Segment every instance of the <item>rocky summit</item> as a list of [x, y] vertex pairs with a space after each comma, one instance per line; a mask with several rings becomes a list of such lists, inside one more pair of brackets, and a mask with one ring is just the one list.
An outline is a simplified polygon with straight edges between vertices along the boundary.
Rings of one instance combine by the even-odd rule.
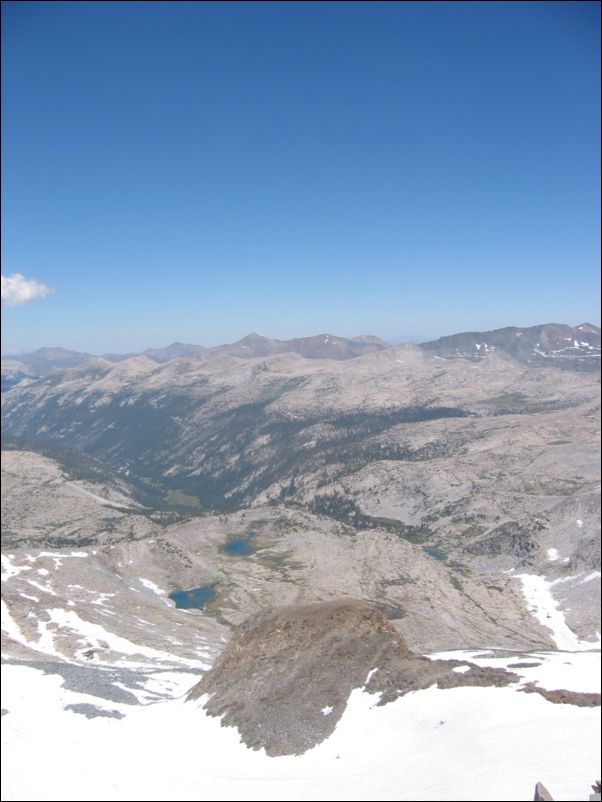
[[[514, 673], [451, 660], [432, 660], [414, 654], [380, 611], [364, 601], [344, 599], [321, 604], [288, 606], [256, 617], [241, 627], [211, 669], [189, 693], [188, 701], [208, 695], [205, 707], [211, 715], [222, 716], [223, 726], [236, 726], [247, 746], [265, 749], [270, 756], [303, 753], [331, 735], [344, 711], [351, 691], [360, 687], [376, 695], [381, 705], [407, 693], [436, 684], [444, 689], [464, 685], [503, 686], [519, 679]], [[454, 672], [453, 668], [463, 668], [461, 673]]]

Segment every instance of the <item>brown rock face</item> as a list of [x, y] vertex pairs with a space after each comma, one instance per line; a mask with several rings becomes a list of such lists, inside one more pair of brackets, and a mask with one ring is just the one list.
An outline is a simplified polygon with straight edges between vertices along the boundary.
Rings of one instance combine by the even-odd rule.
[[534, 800], [536, 802], [553, 802], [553, 798], [545, 786], [541, 782], [537, 782], [535, 789]]
[[264, 747], [269, 755], [299, 754], [316, 745], [332, 733], [345, 708], [351, 691], [366, 684], [369, 673], [376, 668], [365, 688], [371, 692], [381, 692], [381, 703], [391, 701], [404, 693], [438, 683], [442, 688], [463, 685], [504, 685], [517, 679], [516, 675], [493, 669], [483, 669], [473, 666], [463, 675], [450, 670], [461, 663], [454, 661], [434, 661], [412, 654], [394, 628], [378, 610], [368, 603], [353, 599], [311, 605], [287, 607], [259, 616], [242, 626], [211, 669], [189, 693], [189, 701], [208, 693], [209, 698], [205, 706], [210, 714], [223, 717], [223, 725], [237, 727], [245, 743], [254, 748]]
[[577, 692], [564, 689], [549, 690], [539, 687], [531, 682], [521, 689], [525, 693], [537, 693], [548, 701], [557, 704], [570, 704], [581, 707], [599, 707], [601, 704], [601, 696], [599, 693]]

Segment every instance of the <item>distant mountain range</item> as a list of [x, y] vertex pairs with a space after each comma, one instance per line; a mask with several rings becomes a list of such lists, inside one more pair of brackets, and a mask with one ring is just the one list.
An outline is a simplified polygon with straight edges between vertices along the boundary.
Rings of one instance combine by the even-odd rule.
[[[31, 353], [9, 356], [2, 359], [2, 392], [7, 391], [26, 378], [38, 378], [101, 359], [111, 363], [122, 362], [137, 356], [143, 356], [158, 364], [164, 364], [174, 359], [195, 359], [206, 361], [220, 357], [257, 358], [290, 353], [309, 359], [350, 360], [369, 353], [376, 353], [395, 346], [375, 336], [365, 335], [348, 338], [325, 333], [307, 337], [282, 340], [270, 338], [253, 331], [237, 342], [211, 347], [179, 342], [175, 342], [163, 348], [147, 349], [140, 353], [94, 355], [56, 347], [39, 349]], [[494, 351], [502, 352], [519, 363], [534, 366], [551, 366], [572, 370], [598, 370], [600, 365], [600, 328], [587, 322], [572, 328], [568, 325], [552, 323], [529, 327], [509, 327], [483, 332], [463, 332], [419, 344], [427, 354], [442, 359], [463, 359], [478, 362]]]
[[509, 327], [483, 332], [468, 332], [442, 337], [434, 341], [422, 344], [423, 348], [433, 355], [442, 358], [456, 358], [473, 360], [482, 360], [491, 352], [497, 350], [504, 352], [519, 363], [536, 366], [544, 365], [577, 370], [600, 369], [600, 328], [588, 323], [583, 323], [576, 327], [552, 323], [525, 328]]
[[[100, 358], [114, 364], [138, 356], [143, 356], [161, 365], [177, 358], [191, 358], [205, 360], [226, 356], [245, 358], [265, 357], [285, 353], [294, 353], [309, 359], [324, 359], [345, 360], [389, 348], [389, 344], [377, 337], [369, 335], [347, 338], [326, 333], [308, 337], [288, 340], [280, 340], [266, 337], [253, 331], [238, 342], [211, 347], [185, 343], [175, 342], [163, 348], [147, 349], [140, 353], [114, 354], [103, 354]], [[45, 347], [30, 353], [6, 356], [2, 360], [2, 390], [9, 389], [25, 377], [36, 378], [48, 375], [64, 369], [80, 366], [100, 357], [94, 354], [69, 350], [59, 347]]]
[[[75, 600], [77, 615], [101, 627], [113, 620], [124, 643], [143, 641], [156, 648], [155, 633], [180, 634], [163, 597], [174, 591], [209, 588], [214, 594], [202, 609], [217, 624], [237, 624], [256, 613], [289, 603], [323, 602], [335, 598], [360, 598], [379, 608], [413, 648], [422, 652], [491, 645], [514, 649], [553, 647], [549, 636], [525, 606], [518, 575], [553, 583], [569, 628], [595, 646], [599, 623], [600, 516], [599, 405], [600, 331], [586, 324], [576, 327], [553, 325], [459, 334], [428, 343], [387, 346], [375, 337], [341, 338], [328, 334], [282, 342], [255, 333], [234, 344], [209, 349], [184, 343], [128, 357], [93, 356], [49, 348], [4, 364], [13, 386], [2, 394], [3, 478], [2, 536], [4, 549], [26, 565], [4, 597], [21, 632], [38, 633], [31, 623], [32, 602], [44, 627], [60, 599]], [[105, 647], [63, 634], [64, 616], [54, 638], [69, 655], [104, 659]], [[34, 547], [51, 558], [34, 576], [35, 597], [27, 574], [36, 558]], [[56, 570], [53, 553], [63, 547], [75, 551]], [[90, 604], [89, 588], [96, 589], [107, 608]], [[162, 590], [155, 613], [148, 607]]]

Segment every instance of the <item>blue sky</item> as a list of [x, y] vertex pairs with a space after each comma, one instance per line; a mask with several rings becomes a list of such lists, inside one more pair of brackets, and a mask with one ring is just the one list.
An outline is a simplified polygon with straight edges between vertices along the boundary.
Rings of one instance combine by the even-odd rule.
[[2, 272], [34, 278], [55, 289], [53, 295], [3, 310], [3, 353], [53, 344], [92, 352], [135, 350], [181, 340], [209, 345], [234, 340], [251, 330], [282, 338], [317, 333], [435, 336], [456, 331], [548, 322], [599, 323], [600, 59], [598, 3], [216, 3], [4, 2], [3, 7], [3, 169]]

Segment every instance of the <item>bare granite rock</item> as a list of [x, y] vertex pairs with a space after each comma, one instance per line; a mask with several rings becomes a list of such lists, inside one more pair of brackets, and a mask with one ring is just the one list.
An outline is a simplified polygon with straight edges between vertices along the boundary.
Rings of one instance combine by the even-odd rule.
[[534, 802], [548, 802], [553, 801], [553, 798], [549, 792], [544, 785], [540, 782], [538, 782], [535, 787]]
[[[488, 669], [456, 661], [435, 661], [413, 654], [381, 612], [367, 602], [345, 599], [321, 604], [285, 607], [256, 617], [240, 628], [211, 669], [189, 693], [188, 700], [194, 700], [209, 694], [205, 707], [211, 715], [222, 716], [222, 725], [237, 727], [245, 743], [252, 748], [265, 748], [268, 755], [299, 754], [313, 747], [331, 734], [344, 711], [351, 691], [361, 687], [371, 693], [380, 694], [379, 704], [385, 704], [410, 691], [425, 688], [435, 683], [444, 688], [466, 685], [506, 685], [519, 679], [515, 674], [498, 669]], [[459, 666], [469, 666], [462, 674], [452, 671]]]

